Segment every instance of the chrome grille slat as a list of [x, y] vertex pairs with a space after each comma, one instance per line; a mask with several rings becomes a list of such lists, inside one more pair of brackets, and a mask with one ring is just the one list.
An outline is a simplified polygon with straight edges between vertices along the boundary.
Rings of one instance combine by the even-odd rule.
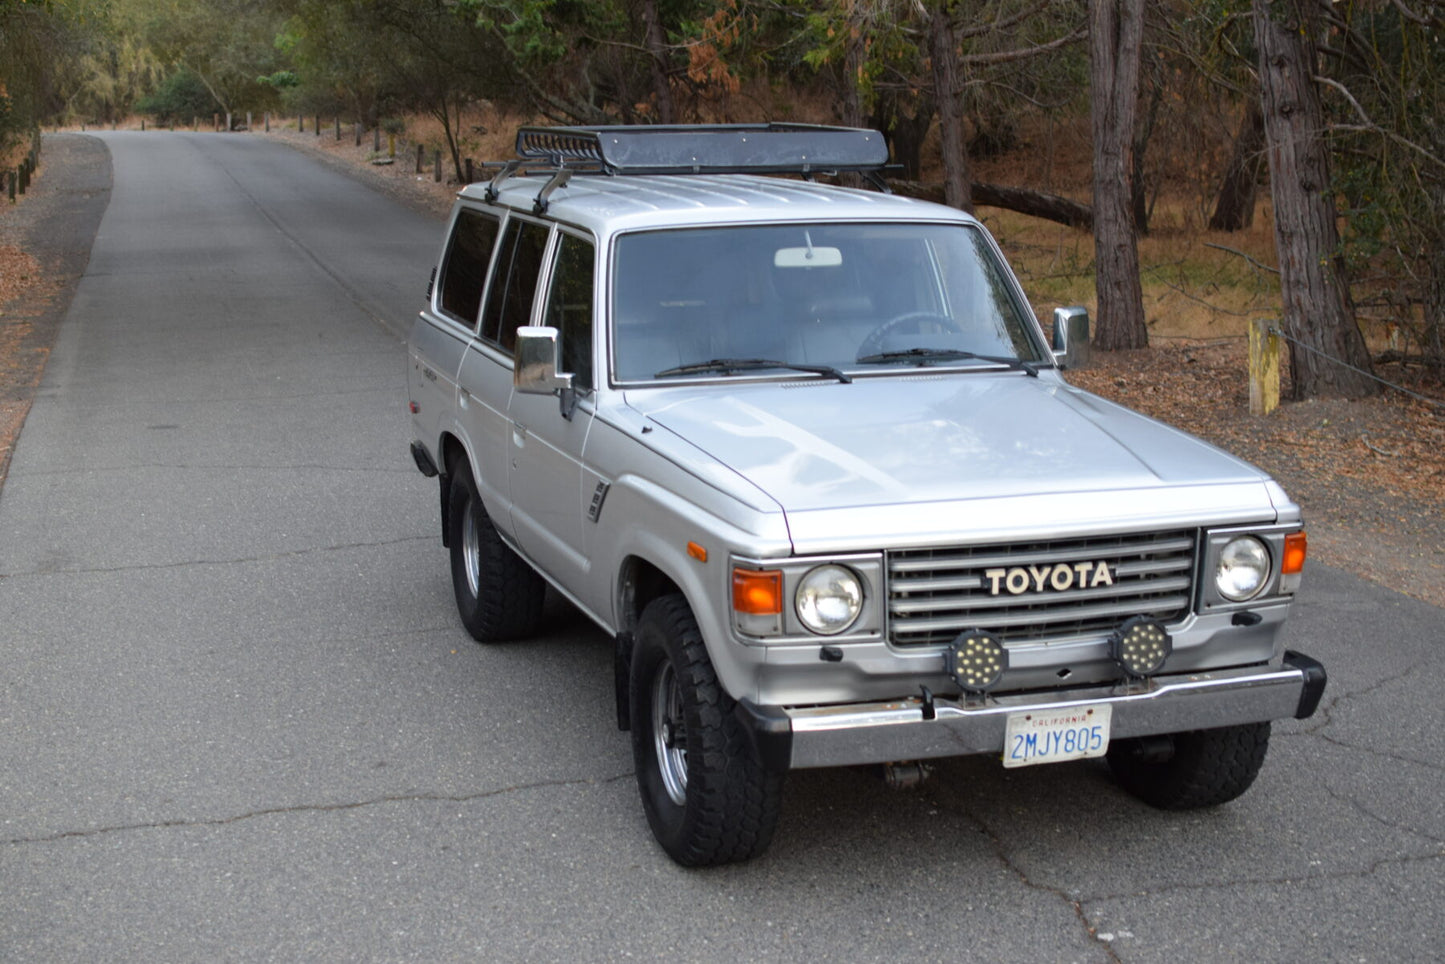
[[[984, 546], [895, 551], [888, 555], [890, 640], [897, 646], [942, 645], [964, 630], [980, 628], [994, 632], [1006, 641], [1041, 640], [1110, 632], [1126, 617], [1143, 613], [1166, 623], [1179, 620], [1190, 610], [1197, 550], [1197, 532], [1188, 530]], [[1028, 590], [1018, 595], [989, 592], [1000, 576], [985, 577], [985, 570], [1039, 567], [1097, 561], [1108, 562], [1113, 585], [1034, 591], [1032, 576]]]
[[[1193, 581], [1186, 576], [1143, 583], [1050, 593], [1029, 593], [1008, 597], [1012, 608], [1032, 608], [1047, 607], [1050, 611], [1065, 608], [1063, 604], [1080, 600], [1133, 598], [1152, 593], [1175, 592], [1189, 588]], [[997, 608], [997, 597], [978, 595], [962, 595], [940, 596], [936, 595], [926, 599], [909, 598], [890, 600], [889, 611], [896, 615], [906, 615], [919, 612], [934, 611], [976, 610], [983, 608]]]
[[[1064, 622], [1103, 617], [1122, 617], [1140, 614], [1151, 614], [1150, 609], [1142, 609], [1125, 601], [1088, 607], [1078, 607], [1073, 610], [1050, 610], [1043, 612], [1029, 612], [992, 616], [986, 628], [994, 631], [1013, 627], [1058, 624]], [[900, 636], [926, 631], [942, 629], [950, 630], [950, 639], [960, 631], [957, 627], [961, 625], [958, 620], [945, 618], [907, 619], [895, 624], [894, 629]], [[1182, 596], [1162, 597], [1159, 601], [1171, 607], [1187, 603], [1187, 597]], [[973, 623], [967, 623], [964, 628], [974, 628]], [[1003, 638], [1010, 638], [1007, 633], [1002, 633]]]

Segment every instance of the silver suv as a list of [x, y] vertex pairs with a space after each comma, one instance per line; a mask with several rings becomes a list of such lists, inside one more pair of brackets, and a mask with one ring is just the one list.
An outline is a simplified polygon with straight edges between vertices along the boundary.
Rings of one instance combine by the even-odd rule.
[[747, 859], [766, 849], [779, 812], [783, 775], [795, 768], [881, 763], [894, 783], [921, 780], [930, 758], [988, 753], [1008, 768], [1104, 756], [1124, 789], [1163, 809], [1217, 805], [1246, 791], [1264, 761], [1272, 719], [1312, 715], [1326, 684], [1323, 667], [1280, 642], [1306, 554], [1299, 507], [1258, 469], [1182, 433], [1068, 385], [1060, 372], [1087, 350], [1087, 316], [1080, 308], [1056, 310], [1051, 347], [992, 237], [967, 213], [888, 194], [813, 183], [816, 173], [844, 173], [879, 184], [888, 153], [879, 132], [794, 125], [523, 129], [514, 159], [458, 196], [427, 303], [410, 336], [409, 387], [416, 465], [439, 480], [442, 531], [462, 624], [482, 643], [536, 632], [549, 584], [614, 639], [618, 723], [631, 734], [644, 811], [661, 846], [686, 866]]

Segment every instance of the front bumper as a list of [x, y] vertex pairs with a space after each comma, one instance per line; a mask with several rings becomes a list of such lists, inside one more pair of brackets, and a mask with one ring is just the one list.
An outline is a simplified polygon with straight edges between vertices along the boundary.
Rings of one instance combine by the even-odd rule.
[[893, 701], [809, 707], [762, 707], [740, 700], [736, 712], [751, 734], [760, 760], [772, 770], [865, 764], [976, 754], [1002, 755], [1009, 714], [1106, 705], [1112, 706], [1111, 740], [1204, 729], [1312, 715], [1325, 689], [1326, 675], [1320, 662], [1288, 650], [1280, 667], [1248, 667], [1157, 677], [1139, 682], [1023, 694], [1001, 694], [969, 699], [911, 697]]

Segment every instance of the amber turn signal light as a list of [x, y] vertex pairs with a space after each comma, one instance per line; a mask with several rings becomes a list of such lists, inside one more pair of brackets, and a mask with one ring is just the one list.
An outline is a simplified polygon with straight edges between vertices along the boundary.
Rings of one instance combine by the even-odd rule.
[[782, 613], [782, 572], [774, 570], [763, 571], [735, 568], [733, 572], [733, 609], [740, 613], [752, 615], [775, 615]]
[[1307, 552], [1307, 539], [1305, 531], [1302, 530], [1285, 536], [1281, 569], [1281, 573], [1288, 575], [1302, 572]]

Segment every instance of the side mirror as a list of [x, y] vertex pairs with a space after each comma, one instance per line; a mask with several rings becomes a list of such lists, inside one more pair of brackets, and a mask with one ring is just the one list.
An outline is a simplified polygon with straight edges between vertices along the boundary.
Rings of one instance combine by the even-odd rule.
[[1067, 369], [1086, 368], [1090, 361], [1090, 324], [1087, 309], [1079, 306], [1055, 308], [1053, 314], [1053, 352], [1055, 360], [1059, 367]]
[[560, 395], [563, 416], [569, 418], [575, 403], [572, 373], [558, 373], [559, 361], [558, 332], [556, 328], [541, 326], [521, 326], [516, 331], [513, 383], [516, 391], [527, 394]]

